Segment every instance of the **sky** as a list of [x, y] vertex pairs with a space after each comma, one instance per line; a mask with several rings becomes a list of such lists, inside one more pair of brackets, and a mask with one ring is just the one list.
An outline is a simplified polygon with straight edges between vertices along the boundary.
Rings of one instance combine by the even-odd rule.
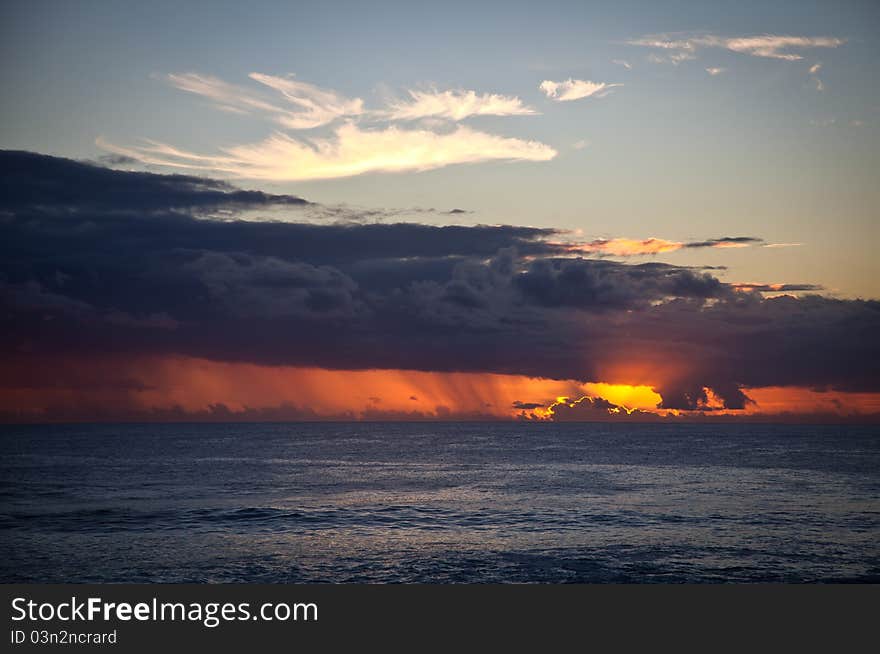
[[880, 134], [880, 7], [874, 2], [497, 2], [276, 2], [30, 2], [3, 3], [0, 120], [3, 333], [4, 362], [0, 366], [0, 417], [7, 421], [77, 419], [788, 419], [875, 419], [880, 412], [877, 345]]

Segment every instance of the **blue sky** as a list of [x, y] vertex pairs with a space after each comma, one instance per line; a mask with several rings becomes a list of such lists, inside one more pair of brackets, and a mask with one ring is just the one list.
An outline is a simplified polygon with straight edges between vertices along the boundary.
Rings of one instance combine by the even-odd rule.
[[[877, 263], [880, 91], [876, 82], [880, 9], [872, 2], [813, 3], [589, 2], [501, 3], [250, 3], [6, 2], [2, 11], [3, 95], [0, 146], [92, 160], [118, 150], [142, 157], [145, 138], [209, 159], [209, 166], [185, 171], [231, 178], [244, 187], [298, 194], [320, 203], [400, 210], [400, 218], [449, 223], [449, 215], [407, 213], [409, 208], [465, 209], [456, 222], [551, 226], [574, 230], [582, 240], [655, 237], [672, 243], [745, 235], [797, 246], [675, 250], [651, 256], [681, 264], [729, 266], [724, 281], [817, 284], [842, 297], [880, 295]], [[396, 160], [417, 146], [410, 134], [447, 136], [464, 128], [457, 141], [442, 138], [427, 149], [453, 153], [429, 171], [422, 162], [403, 170], [369, 169], [356, 176], [332, 166], [325, 180], [302, 177], [312, 160], [280, 175], [212, 169], [224, 148], [259, 145], [276, 132], [310, 149], [317, 140], [337, 148], [343, 127], [352, 126], [354, 148], [366, 134], [394, 134], [376, 146], [394, 148]], [[235, 86], [239, 95], [295, 111], [277, 89], [250, 76], [311, 84], [351, 103], [361, 99], [362, 113], [341, 114], [317, 126], [290, 128], [266, 111], [249, 111], [182, 88], [184, 74]], [[528, 115], [475, 115], [457, 119], [433, 116], [404, 120], [377, 116], [397, 105], [413, 103], [409, 91], [450, 96], [459, 105], [468, 90], [480, 99], [491, 93], [534, 111]], [[566, 102], [541, 90], [542, 81], [621, 85]], [[500, 153], [475, 163], [463, 162], [497, 147]], [[163, 172], [175, 169], [142, 160], [137, 166]], [[521, 155], [526, 142], [527, 161], [511, 160], [511, 150]]]

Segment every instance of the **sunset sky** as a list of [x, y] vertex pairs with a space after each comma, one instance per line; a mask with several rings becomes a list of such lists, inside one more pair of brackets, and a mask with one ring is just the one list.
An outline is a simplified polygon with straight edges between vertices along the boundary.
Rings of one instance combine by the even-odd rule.
[[3, 3], [0, 119], [0, 420], [310, 420], [315, 419], [742, 420], [880, 420], [880, 178], [880, 5], [874, 2], [445, 2], [64, 3], [33, 1]]

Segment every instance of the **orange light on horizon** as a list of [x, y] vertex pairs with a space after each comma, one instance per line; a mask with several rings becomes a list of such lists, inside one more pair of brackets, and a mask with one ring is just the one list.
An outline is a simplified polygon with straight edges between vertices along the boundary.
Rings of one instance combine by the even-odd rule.
[[[114, 360], [58, 363], [53, 370], [53, 379], [43, 387], [27, 380], [16, 386], [16, 369], [0, 365], [0, 412], [37, 415], [57, 409], [90, 410], [114, 409], [149, 416], [151, 411], [178, 411], [185, 415], [210, 415], [218, 407], [232, 415], [284, 407], [302, 408], [301, 415], [339, 419], [449, 419], [464, 418], [553, 420], [553, 404], [575, 404], [580, 398], [603, 399], [618, 408], [615, 413], [651, 412], [660, 416], [672, 415], [685, 416], [692, 412], [656, 408], [663, 400], [657, 389], [681, 379], [683, 370], [670, 365], [663, 371], [661, 359], [623, 362], [604, 367], [607, 381], [583, 383], [575, 380], [556, 380], [515, 375], [472, 372], [431, 372], [407, 370], [337, 370], [261, 365], [176, 357], [124, 361]], [[796, 388], [768, 387], [743, 389], [753, 401], [741, 410], [723, 409], [723, 403], [711, 389], [705, 389], [708, 400], [693, 413], [735, 416], [790, 413], [846, 416], [880, 414], [880, 393], [853, 393]], [[668, 377], [660, 380], [662, 370]]]
[[655, 410], [658, 404], [662, 402], [662, 398], [652, 387], [643, 385], [636, 385], [601, 383], [587, 383], [583, 385], [586, 395], [603, 398], [614, 404], [619, 405], [631, 410], [636, 409], [649, 411]]

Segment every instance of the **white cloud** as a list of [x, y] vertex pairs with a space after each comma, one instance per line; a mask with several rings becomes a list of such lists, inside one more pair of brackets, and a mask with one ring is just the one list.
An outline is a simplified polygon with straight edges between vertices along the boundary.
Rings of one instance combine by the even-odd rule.
[[589, 141], [585, 140], [579, 140], [572, 144], [572, 148], [576, 150], [580, 150], [585, 148], [589, 145]]
[[236, 85], [230, 84], [214, 77], [201, 75], [194, 73], [183, 73], [179, 74], [168, 74], [166, 80], [179, 89], [214, 100], [224, 110], [240, 113], [249, 113], [253, 111], [259, 111], [274, 114], [283, 114], [285, 109], [259, 97], [252, 91]]
[[474, 163], [495, 160], [522, 161], [546, 161], [556, 157], [557, 151], [542, 143], [494, 135], [460, 126], [450, 133], [440, 133], [424, 130], [406, 130], [393, 126], [376, 130], [363, 130], [353, 123], [347, 122], [335, 129], [332, 138], [314, 138], [307, 141], [295, 139], [283, 133], [276, 133], [257, 143], [222, 148], [222, 155], [208, 156], [185, 151], [155, 141], [146, 141], [144, 145], [126, 148], [100, 140], [96, 143], [106, 150], [132, 157], [144, 163], [188, 169], [209, 170], [243, 178], [279, 181], [298, 181], [347, 177], [376, 172], [400, 172], [429, 170], [453, 164]]
[[622, 66], [628, 70], [632, 69], [632, 67], [631, 63], [625, 60], [617, 59], [613, 60], [612, 59], [612, 63]]
[[721, 67], [709, 67], [705, 69], [708, 74], [712, 76], [716, 76], [725, 72], [728, 69]]
[[607, 95], [613, 87], [622, 86], [622, 84], [613, 84], [594, 82], [587, 80], [577, 80], [569, 78], [568, 80], [559, 82], [548, 80], [542, 81], [539, 87], [547, 97], [557, 101], [571, 101], [588, 97], [593, 97], [601, 98]]
[[668, 57], [669, 61], [675, 65], [677, 65], [682, 62], [696, 59], [696, 55], [689, 51], [672, 52]]
[[822, 67], [822, 63], [816, 63], [809, 68], [809, 72], [815, 85], [816, 90], [820, 92], [824, 91], [825, 87], [822, 81], [816, 76]]
[[[628, 41], [628, 44], [672, 52], [665, 59], [674, 63], [695, 58], [695, 52], [700, 48], [718, 48], [753, 56], [793, 61], [803, 59], [802, 55], [790, 51], [814, 48], [835, 48], [845, 43], [844, 39], [832, 37], [811, 37], [766, 34], [757, 36], [739, 37], [720, 37], [712, 35], [698, 35], [674, 38], [664, 35], [644, 37]], [[655, 55], [654, 63], [658, 63], [665, 60]]]
[[[516, 97], [462, 90], [410, 92], [410, 101], [388, 103], [385, 109], [367, 110], [361, 98], [348, 98], [336, 92], [288, 77], [251, 73], [249, 77], [262, 86], [255, 89], [244, 88], [212, 77], [188, 73], [167, 75], [167, 80], [177, 88], [212, 100], [220, 110], [236, 114], [258, 114], [289, 130], [304, 130], [333, 125], [331, 129], [309, 138], [295, 138], [284, 131], [277, 131], [263, 140], [220, 148], [215, 154], [201, 154], [156, 141], [144, 139], [136, 146], [121, 146], [99, 139], [95, 142], [104, 149], [131, 157], [143, 163], [180, 169], [199, 170], [243, 178], [285, 181], [340, 178], [376, 172], [396, 172], [429, 170], [455, 164], [489, 161], [548, 161], [557, 155], [556, 150], [540, 142], [500, 136], [460, 126], [450, 132], [449, 122], [477, 115], [513, 116], [539, 113]], [[419, 129], [404, 129], [395, 122], [419, 119]], [[364, 123], [372, 124], [371, 128], [360, 127]]]
[[345, 116], [355, 116], [363, 113], [363, 101], [359, 98], [349, 99], [332, 91], [290, 78], [283, 78], [257, 73], [250, 73], [250, 77], [282, 94], [287, 101], [302, 108], [299, 112], [289, 112], [279, 117], [279, 122], [290, 129], [309, 129], [330, 123], [337, 118]]
[[523, 115], [533, 115], [539, 113], [534, 109], [524, 105], [518, 97], [487, 93], [479, 94], [472, 90], [466, 91], [462, 90], [432, 91], [427, 92], [410, 90], [409, 94], [411, 101], [392, 102], [384, 115], [391, 120], [413, 120], [427, 118], [441, 118], [455, 121], [459, 121], [471, 116], [484, 115], [508, 116]]
[[723, 40], [723, 46], [732, 51], [744, 53], [754, 56], [790, 60], [801, 60], [803, 56], [785, 51], [783, 50], [815, 48], [835, 48], [843, 44], [845, 40], [829, 37], [812, 37], [773, 35], [763, 35], [759, 36], [734, 38]]
[[[363, 114], [363, 102], [360, 98], [349, 99], [334, 92], [298, 80], [255, 73], [249, 74], [250, 78], [271, 89], [281, 97], [273, 101], [253, 90], [227, 83], [217, 78], [190, 73], [168, 75], [167, 79], [176, 88], [208, 98], [217, 103], [219, 109], [234, 113], [252, 113], [256, 112], [269, 114], [276, 122], [290, 129], [310, 129], [327, 124], [340, 117]], [[293, 110], [289, 105], [299, 108]]]
[[644, 37], [627, 41], [627, 44], [663, 50], [688, 51], [692, 51], [696, 49], [695, 40], [670, 40], [668, 37], [662, 36], [652, 36]]

